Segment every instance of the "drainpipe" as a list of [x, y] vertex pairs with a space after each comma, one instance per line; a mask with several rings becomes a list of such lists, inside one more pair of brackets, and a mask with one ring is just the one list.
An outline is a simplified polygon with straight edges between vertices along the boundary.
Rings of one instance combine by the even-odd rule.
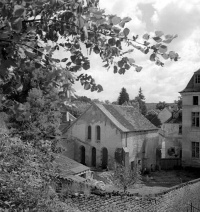
[[125, 147], [127, 147], [127, 137], [128, 133], [126, 131], [125, 133]]

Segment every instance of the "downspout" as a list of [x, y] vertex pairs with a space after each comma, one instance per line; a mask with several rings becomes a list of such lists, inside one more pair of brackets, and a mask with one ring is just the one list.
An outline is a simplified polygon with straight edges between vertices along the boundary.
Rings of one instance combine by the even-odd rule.
[[125, 147], [127, 147], [127, 140], [128, 134], [129, 133], [125, 132]]

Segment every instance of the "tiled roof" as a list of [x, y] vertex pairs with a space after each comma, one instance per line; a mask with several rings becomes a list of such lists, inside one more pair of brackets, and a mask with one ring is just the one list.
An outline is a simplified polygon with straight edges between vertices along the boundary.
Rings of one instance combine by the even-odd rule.
[[173, 113], [172, 117], [165, 122], [166, 123], [177, 123], [181, 124], [182, 122], [182, 109], [181, 109], [175, 113]]
[[74, 160], [71, 159], [61, 154], [57, 155], [55, 160], [54, 163], [58, 168], [60, 171], [59, 176], [63, 178], [67, 178], [67, 176], [72, 175], [74, 175], [79, 174], [83, 172], [90, 171], [90, 168], [79, 163]]
[[144, 117], [138, 110], [131, 106], [124, 106], [108, 104], [95, 104], [112, 122], [117, 128], [124, 132], [137, 131], [144, 131], [157, 130], [158, 128], [152, 124], [149, 120]]
[[188, 83], [185, 89], [178, 93], [193, 92], [200, 92], [200, 86], [195, 86], [194, 83], [194, 78], [195, 74], [199, 74], [198, 75], [200, 74], [200, 69], [195, 72], [194, 73], [192, 77]]

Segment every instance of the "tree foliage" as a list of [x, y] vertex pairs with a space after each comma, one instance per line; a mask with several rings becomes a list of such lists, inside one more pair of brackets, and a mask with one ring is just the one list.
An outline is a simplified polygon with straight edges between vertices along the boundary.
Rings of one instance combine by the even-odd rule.
[[157, 127], [160, 127], [162, 123], [161, 123], [160, 119], [159, 119], [157, 114], [153, 112], [149, 111], [151, 112], [149, 112], [146, 114], [146, 118], [153, 124]]
[[123, 87], [119, 95], [118, 100], [118, 104], [121, 105], [124, 103], [129, 101], [129, 95], [124, 87]]
[[[171, 42], [176, 36], [166, 35], [157, 30], [151, 38], [147, 33], [141, 39], [136, 35], [132, 36], [132, 32], [125, 25], [132, 19], [128, 17], [121, 18], [116, 15], [108, 15], [98, 6], [99, 0], [88, 0], [84, 1], [78, 0], [23, 0], [19, 1], [3, 0], [0, 4], [0, 111], [4, 111], [8, 116], [8, 127], [10, 131], [9, 137], [2, 140], [0, 148], [1, 154], [1, 191], [5, 198], [3, 208], [8, 208], [12, 211], [16, 207], [23, 211], [29, 209], [33, 211], [59, 211], [61, 206], [50, 200], [54, 199], [50, 194], [50, 180], [55, 173], [52, 167], [53, 155], [57, 151], [55, 147], [60, 134], [58, 127], [60, 114], [59, 108], [69, 102], [75, 81], [80, 81], [84, 89], [99, 92], [103, 90], [102, 86], [96, 83], [92, 76], [88, 75], [87, 71], [90, 67], [90, 60], [89, 56], [91, 53], [98, 54], [102, 60], [105, 68], [112, 68], [114, 73], [123, 74], [133, 66], [138, 73], [143, 68], [135, 62], [132, 54], [135, 50], [149, 55], [151, 61], [160, 66], [164, 65], [163, 60], [171, 59], [176, 62], [179, 57], [177, 53], [168, 50], [167, 44]], [[63, 58], [55, 57], [58, 52], [62, 52]], [[54, 209], [48, 208], [49, 203]], [[86, 71], [81, 74], [81, 70]]]
[[[150, 54], [150, 60], [163, 67], [164, 64], [162, 60], [170, 59], [175, 61], [179, 58], [178, 54], [172, 51], [168, 51], [167, 44], [178, 36], [168, 35], [164, 36], [163, 32], [157, 30], [152, 37], [146, 33], [140, 40], [138, 35], [130, 37], [132, 34], [125, 24], [132, 20], [128, 17], [121, 18], [116, 15], [107, 15], [104, 10], [98, 7], [99, 0], [76, 1], [74, 0], [56, 0], [46, 1], [48, 0], [34, 1], [30, 0], [16, 1], [5, 0], [0, 3], [0, 16], [1, 20], [0, 27], [0, 76], [4, 79], [16, 76], [16, 84], [12, 87], [16, 90], [20, 88], [23, 83], [24, 77], [21, 77], [19, 68], [25, 64], [29, 65], [30, 62], [34, 63], [35, 69], [45, 68], [49, 75], [48, 81], [54, 79], [55, 83], [62, 81], [64, 76], [66, 80], [61, 87], [64, 97], [68, 97], [67, 91], [71, 90], [71, 85], [76, 80], [80, 81], [86, 90], [96, 91], [101, 92], [103, 89], [101, 85], [96, 84], [94, 79], [90, 75], [84, 74], [73, 75], [81, 70], [88, 70], [90, 67], [89, 57], [84, 55], [83, 44], [89, 54], [93, 52], [99, 55], [103, 62], [105, 68], [113, 67], [113, 72], [123, 74], [133, 66], [137, 72], [143, 69], [135, 61], [132, 55], [130, 57], [126, 55], [136, 50], [145, 54]], [[66, 52], [66, 56], [59, 59], [55, 57], [55, 52], [62, 51]], [[129, 48], [123, 51], [123, 43], [127, 44]], [[59, 64], [64, 64], [66, 68], [60, 68]], [[20, 71], [24, 72], [24, 68]]]
[[175, 100], [174, 103], [177, 104], [178, 109], [182, 109], [182, 97], [180, 96], [179, 95], [178, 100]]
[[139, 106], [139, 109], [142, 115], [143, 114], [145, 116], [147, 112], [147, 110], [145, 102], [145, 98], [142, 91], [141, 86], [138, 93], [138, 96], [135, 97], [135, 101], [137, 101]]
[[140, 183], [141, 181], [141, 174], [139, 168], [137, 166], [132, 169], [129, 165], [129, 167], [126, 167], [122, 165], [117, 163], [116, 165], [115, 163], [115, 168], [113, 173], [111, 174], [110, 179], [115, 186], [124, 190], [124, 192], [128, 189], [133, 187], [136, 183]]
[[163, 102], [159, 101], [160, 102], [156, 105], [156, 109], [162, 110], [169, 105], [164, 101]]

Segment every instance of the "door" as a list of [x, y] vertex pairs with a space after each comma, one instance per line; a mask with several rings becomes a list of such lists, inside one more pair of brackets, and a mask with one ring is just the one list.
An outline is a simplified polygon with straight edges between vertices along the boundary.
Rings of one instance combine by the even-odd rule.
[[106, 169], [108, 164], [108, 152], [107, 148], [103, 148], [102, 151], [102, 169]]
[[92, 159], [91, 163], [93, 167], [96, 167], [96, 149], [94, 146], [92, 149]]
[[85, 165], [85, 148], [86, 147], [82, 146], [80, 148], [80, 160], [81, 164]]

